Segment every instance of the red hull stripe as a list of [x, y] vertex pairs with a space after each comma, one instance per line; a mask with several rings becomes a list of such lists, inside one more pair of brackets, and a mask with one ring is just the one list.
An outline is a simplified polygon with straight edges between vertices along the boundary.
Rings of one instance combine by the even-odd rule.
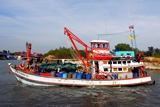
[[[74, 84], [76, 83], [69, 84], [65, 83], [53, 82], [46, 82], [38, 80], [36, 80], [36, 81], [31, 79], [24, 76], [19, 75], [19, 73], [15, 72], [14, 74], [19, 77], [25, 79], [27, 81], [38, 83], [52, 85], [59, 85], [74, 86], [92, 86], [89, 84], [82, 84], [84, 85], [80, 84]], [[146, 84], [152, 81], [148, 81], [148, 82], [139, 83], [131, 84], [124, 84], [120, 85], [122, 84], [118, 85], [106, 85], [108, 84], [104, 85], [97, 85], [100, 86], [131, 86], [135, 85]], [[129, 78], [131, 79], [120, 79], [123, 80], [130, 80], [134, 78]], [[113, 81], [111, 80], [100, 80], [103, 81]], [[42, 77], [45, 78], [54, 78], [52, 77]], [[54, 77], [57, 79], [58, 79], [58, 77]], [[98, 80], [93, 80], [96, 81], [100, 81]], [[31, 75], [33, 74], [29, 74], [27, 75]], [[144, 78], [146, 77], [142, 77], [140, 78]], [[63, 79], [65, 78], [60, 78]], [[83, 80], [85, 79], [80, 79]], [[34, 76], [36, 76], [35, 74]], [[73, 78], [72, 80], [74, 80]]]

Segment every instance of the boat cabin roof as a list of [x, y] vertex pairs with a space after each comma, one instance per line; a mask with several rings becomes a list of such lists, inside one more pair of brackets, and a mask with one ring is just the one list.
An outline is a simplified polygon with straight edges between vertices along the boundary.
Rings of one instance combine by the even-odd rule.
[[108, 41], [104, 40], [93, 40], [89, 43], [110, 43]]

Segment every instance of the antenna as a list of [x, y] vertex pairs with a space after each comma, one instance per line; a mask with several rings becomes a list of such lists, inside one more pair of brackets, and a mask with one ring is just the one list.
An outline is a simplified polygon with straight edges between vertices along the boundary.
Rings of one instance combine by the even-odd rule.
[[130, 12], [128, 11], [129, 24], [130, 26], [129, 25], [130, 32], [130, 34], [129, 39], [131, 40], [132, 52], [133, 50], [133, 39], [131, 30], [132, 28], [130, 18]]
[[136, 40], [136, 36], [134, 28], [134, 26], [135, 25], [131, 24], [130, 17], [130, 12], [128, 11], [129, 22], [130, 24], [129, 28], [130, 30], [130, 34], [129, 39], [131, 40], [132, 50], [133, 52], [133, 39], [135, 44], [136, 53], [138, 53], [137, 50], [138, 52], [137, 47]]
[[[108, 18], [105, 17], [103, 18], [106, 18], [105, 21], [106, 33], [107, 35], [107, 23], [106, 19]], [[106, 12], [104, 15], [105, 16], [107, 16]], [[106, 34], [106, 38], [107, 40], [107, 36]]]

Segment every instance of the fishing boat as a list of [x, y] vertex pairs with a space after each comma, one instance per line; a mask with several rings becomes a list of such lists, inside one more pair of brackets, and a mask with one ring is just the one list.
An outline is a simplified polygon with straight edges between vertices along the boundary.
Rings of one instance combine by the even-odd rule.
[[[28, 67], [30, 65], [31, 61], [31, 44], [27, 44], [27, 55], [28, 59], [26, 60], [27, 64], [27, 66], [23, 64], [17, 65], [11, 64], [13, 63], [8, 63], [8, 72], [12, 71], [17, 80], [25, 84], [37, 86], [52, 86], [56, 85], [65, 86], [132, 86], [146, 84], [153, 84], [156, 82], [152, 80], [150, 75], [145, 71], [144, 66], [143, 60], [143, 55], [139, 53], [139, 54], [134, 55], [134, 52], [130, 51], [124, 51], [118, 52], [114, 55], [110, 53], [110, 49], [109, 42], [105, 40], [92, 40], [90, 43], [90, 47], [86, 44], [68, 29], [65, 26], [64, 31], [64, 33], [69, 39], [73, 46], [74, 47], [79, 59], [83, 66], [83, 70], [78, 70], [77, 65], [67, 61], [63, 59], [62, 63], [55, 63], [49, 64], [49, 63], [37, 65], [39, 64], [35, 63], [34, 62], [34, 66]], [[81, 45], [85, 47], [86, 58], [82, 57], [75, 42], [77, 42], [81, 44]], [[48, 72], [44, 72], [48, 70]]]

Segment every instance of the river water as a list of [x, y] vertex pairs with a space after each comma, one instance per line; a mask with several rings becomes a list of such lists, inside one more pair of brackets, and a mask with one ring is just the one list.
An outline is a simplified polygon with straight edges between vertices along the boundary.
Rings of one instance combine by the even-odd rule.
[[8, 69], [8, 65], [6, 65], [10, 62], [17, 65], [22, 62], [21, 61], [15, 60], [0, 60], [0, 107], [159, 107], [160, 105], [160, 75], [160, 71], [148, 71], [149, 74], [152, 75], [152, 79], [156, 81], [156, 85], [145, 85], [130, 87], [66, 87], [62, 86], [46, 87], [38, 87], [25, 85], [21, 83], [17, 82], [16, 78], [14, 77], [13, 73], [7, 74]]

